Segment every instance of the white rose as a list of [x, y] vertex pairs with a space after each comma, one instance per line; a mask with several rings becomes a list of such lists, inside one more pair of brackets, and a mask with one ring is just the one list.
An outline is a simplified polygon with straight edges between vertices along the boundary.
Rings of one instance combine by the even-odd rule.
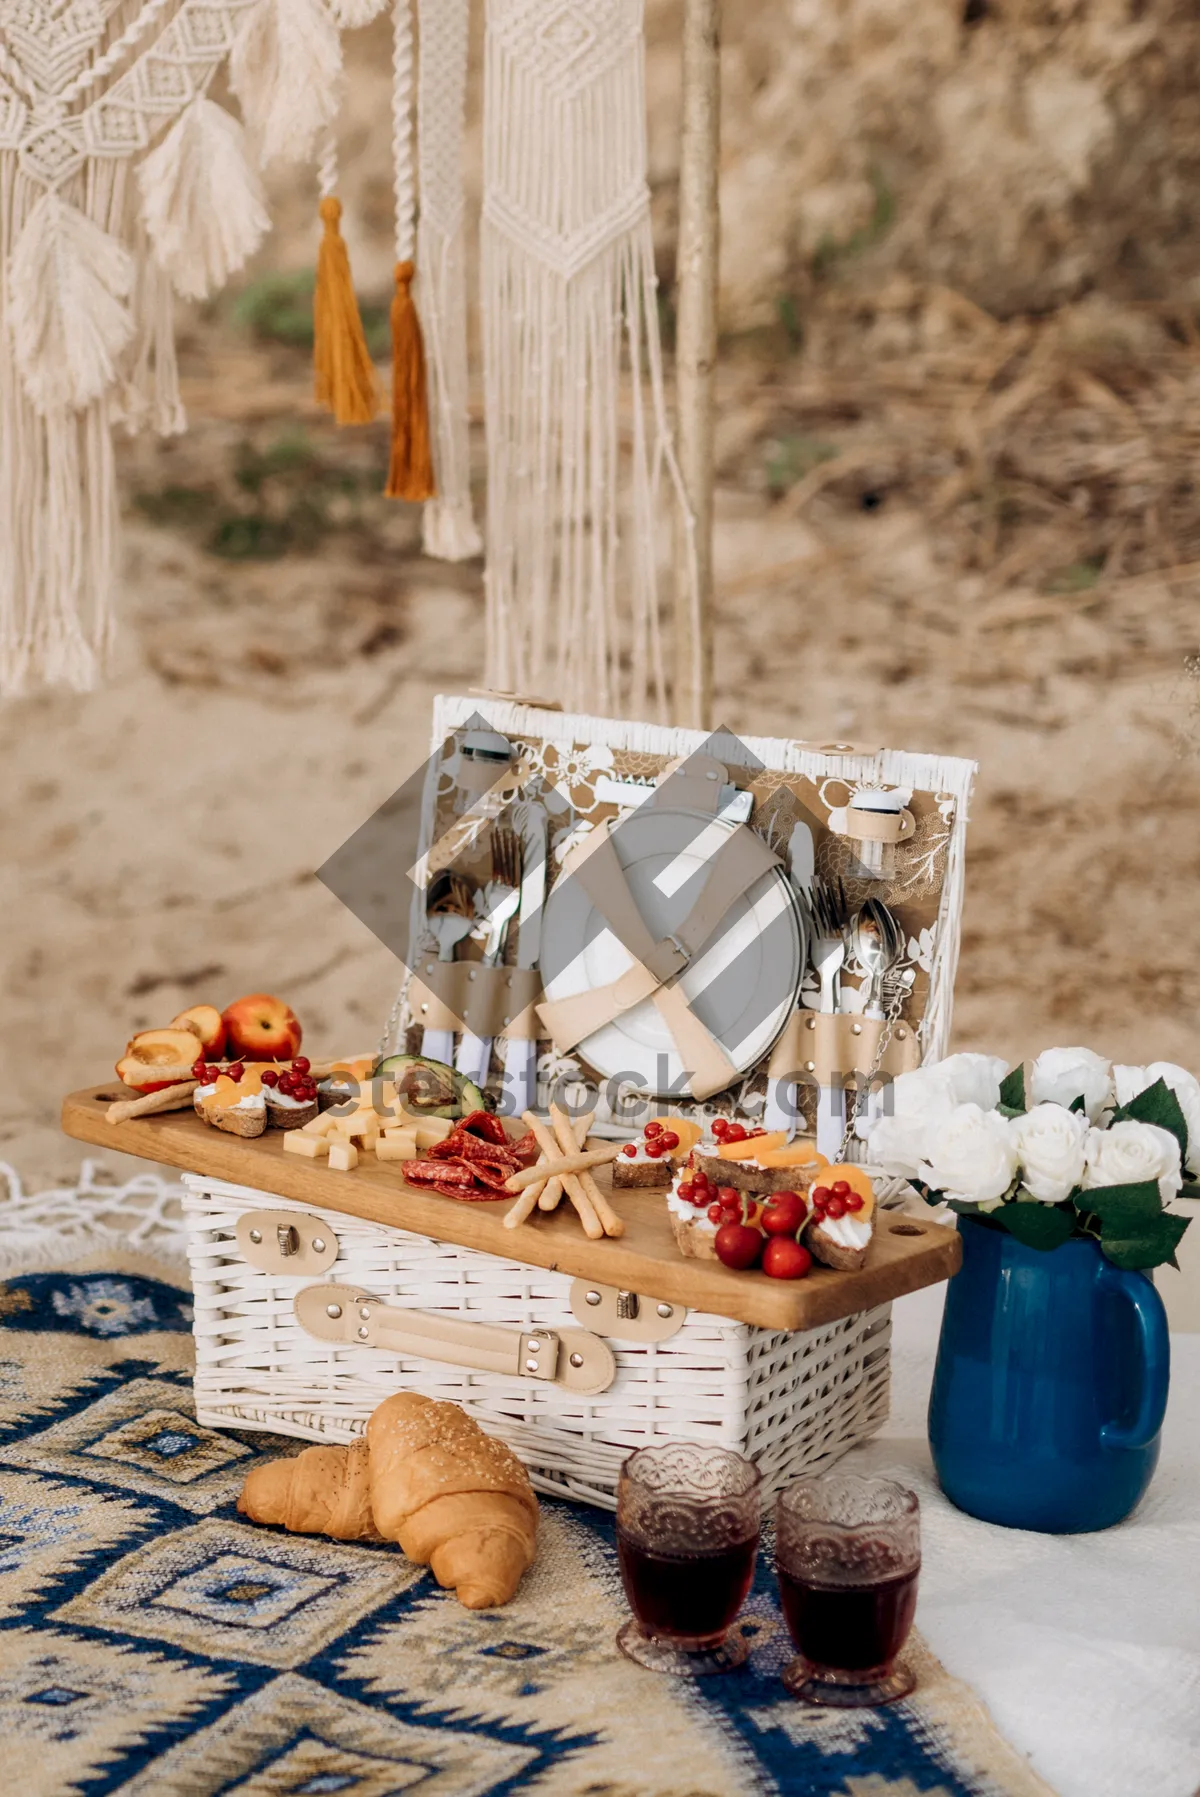
[[1119, 1064], [1113, 1064], [1112, 1071], [1115, 1103], [1120, 1106], [1127, 1105], [1153, 1082], [1148, 1079], [1146, 1069], [1138, 1066]]
[[1030, 1095], [1034, 1104], [1055, 1103], [1068, 1109], [1074, 1099], [1082, 1096], [1089, 1121], [1096, 1123], [1113, 1098], [1112, 1067], [1107, 1060], [1084, 1047], [1051, 1048], [1036, 1058], [1031, 1071]]
[[1187, 1167], [1190, 1172], [1200, 1175], [1200, 1081], [1189, 1071], [1175, 1064], [1167, 1063], [1152, 1063], [1144, 1069], [1144, 1083], [1147, 1088], [1161, 1078], [1171, 1088], [1179, 1102], [1187, 1125], [1188, 1138]]
[[1157, 1181], [1163, 1202], [1168, 1202], [1177, 1195], [1182, 1182], [1179, 1145], [1173, 1133], [1154, 1125], [1131, 1120], [1112, 1124], [1108, 1129], [1090, 1128], [1086, 1144], [1086, 1165], [1082, 1182], [1085, 1190], [1152, 1181]]
[[947, 1057], [933, 1069], [949, 1081], [957, 1104], [973, 1103], [985, 1110], [995, 1109], [1000, 1101], [1000, 1085], [1008, 1069], [1008, 1063], [1002, 1058], [976, 1053], [961, 1052]]
[[949, 1117], [929, 1124], [929, 1153], [919, 1176], [948, 1199], [984, 1204], [1001, 1200], [1011, 1184], [1017, 1169], [1017, 1152], [1008, 1122], [995, 1111], [986, 1111], [973, 1102], [958, 1107]]
[[949, 1115], [958, 1102], [952, 1080], [944, 1071], [942, 1064], [933, 1064], [899, 1074], [883, 1092], [883, 1108], [888, 1115], [910, 1118], [929, 1118]]
[[1033, 1198], [1046, 1203], [1061, 1203], [1080, 1184], [1084, 1172], [1086, 1143], [1089, 1129], [1086, 1117], [1055, 1104], [1041, 1104], [1011, 1122], [1010, 1127], [1020, 1161], [1023, 1186]]
[[869, 1122], [863, 1131], [867, 1143], [869, 1159], [891, 1174], [911, 1179], [919, 1177], [921, 1167], [927, 1157], [930, 1128], [930, 1121], [921, 1117], [884, 1114], [873, 1122]]

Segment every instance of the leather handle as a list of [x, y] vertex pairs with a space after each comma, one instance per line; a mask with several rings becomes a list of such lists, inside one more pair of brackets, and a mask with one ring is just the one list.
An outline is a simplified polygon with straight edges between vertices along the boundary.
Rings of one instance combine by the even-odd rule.
[[400, 1309], [375, 1296], [340, 1284], [309, 1285], [295, 1295], [294, 1310], [301, 1327], [321, 1341], [372, 1348], [401, 1356], [412, 1355], [535, 1382], [552, 1383], [579, 1395], [596, 1395], [608, 1389], [617, 1373], [612, 1351], [602, 1339], [584, 1330], [514, 1329], [455, 1316]]

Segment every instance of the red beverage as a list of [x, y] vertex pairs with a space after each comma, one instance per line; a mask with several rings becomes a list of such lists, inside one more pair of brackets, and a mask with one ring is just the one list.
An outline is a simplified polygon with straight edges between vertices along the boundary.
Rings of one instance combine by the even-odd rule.
[[618, 1558], [627, 1601], [646, 1633], [657, 1638], [698, 1643], [720, 1640], [732, 1625], [751, 1587], [755, 1565], [757, 1537], [726, 1545], [711, 1553], [673, 1554], [650, 1550], [617, 1530]]
[[916, 1609], [919, 1563], [907, 1571], [869, 1583], [822, 1583], [800, 1577], [781, 1567], [779, 1573], [780, 1601], [789, 1632], [798, 1652], [814, 1666], [845, 1672], [871, 1672], [891, 1665], [910, 1632]]

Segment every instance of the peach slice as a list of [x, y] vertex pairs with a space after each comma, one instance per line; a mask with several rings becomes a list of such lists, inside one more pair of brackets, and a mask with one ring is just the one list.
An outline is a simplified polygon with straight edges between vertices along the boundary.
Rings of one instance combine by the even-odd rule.
[[[164, 1029], [141, 1032], [134, 1036], [127, 1046], [125, 1054], [118, 1062], [115, 1070], [124, 1083], [133, 1089], [143, 1093], [159, 1089], [176, 1081], [157, 1077], [155, 1069], [169, 1068], [173, 1070], [189, 1069], [197, 1057], [198, 1039], [191, 1031], [184, 1029]], [[177, 1071], [174, 1078], [187, 1077]]]
[[703, 1129], [697, 1122], [677, 1116], [670, 1115], [661, 1119], [664, 1132], [674, 1132], [679, 1138], [679, 1146], [669, 1152], [669, 1159], [674, 1163], [684, 1162], [703, 1134]]
[[849, 1163], [826, 1166], [820, 1174], [820, 1185], [831, 1188], [837, 1181], [844, 1181], [864, 1199], [862, 1209], [854, 1214], [862, 1221], [870, 1221], [875, 1207], [875, 1197], [873, 1183], [862, 1167]]
[[188, 1030], [198, 1037], [204, 1057], [211, 1062], [218, 1062], [224, 1052], [226, 1032], [220, 1011], [214, 1005], [200, 1004], [184, 1010], [171, 1021], [170, 1028]]
[[766, 1132], [763, 1136], [738, 1141], [721, 1143], [717, 1151], [717, 1157], [724, 1160], [737, 1161], [761, 1161], [761, 1157], [772, 1150], [787, 1145], [787, 1131]]
[[793, 1169], [812, 1177], [819, 1175], [823, 1177], [829, 1165], [827, 1157], [809, 1143], [801, 1141], [769, 1150], [755, 1158], [764, 1169]]

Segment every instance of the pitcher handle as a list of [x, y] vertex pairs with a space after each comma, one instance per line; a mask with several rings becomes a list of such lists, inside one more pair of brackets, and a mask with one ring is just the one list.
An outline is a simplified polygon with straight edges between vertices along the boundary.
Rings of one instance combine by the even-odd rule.
[[1170, 1350], [1166, 1312], [1157, 1290], [1144, 1274], [1122, 1270], [1105, 1259], [1101, 1265], [1100, 1285], [1125, 1298], [1133, 1307], [1137, 1322], [1142, 1361], [1141, 1395], [1137, 1414], [1130, 1424], [1105, 1423], [1100, 1430], [1103, 1446], [1116, 1449], [1143, 1449], [1151, 1443], [1162, 1427], [1168, 1395]]

